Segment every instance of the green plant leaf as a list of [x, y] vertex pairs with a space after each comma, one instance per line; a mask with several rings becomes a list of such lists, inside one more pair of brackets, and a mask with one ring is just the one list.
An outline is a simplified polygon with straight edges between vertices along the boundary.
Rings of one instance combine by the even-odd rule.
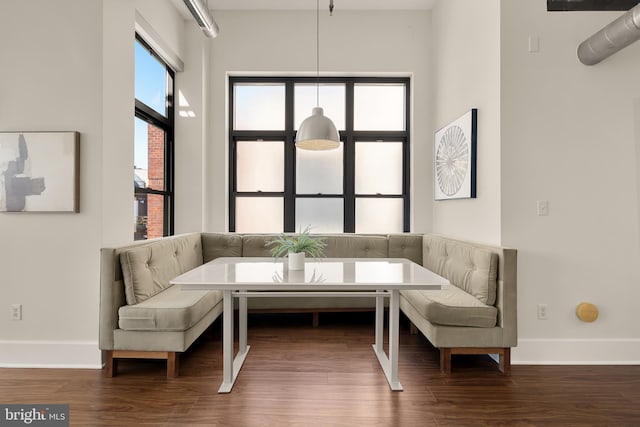
[[271, 247], [270, 251], [273, 257], [278, 258], [284, 256], [290, 252], [297, 253], [303, 252], [314, 258], [323, 257], [324, 255], [324, 250], [327, 245], [324, 238], [318, 237], [311, 237], [310, 232], [311, 227], [307, 226], [304, 230], [297, 234], [289, 235], [283, 233], [276, 238], [266, 243], [264, 247]]

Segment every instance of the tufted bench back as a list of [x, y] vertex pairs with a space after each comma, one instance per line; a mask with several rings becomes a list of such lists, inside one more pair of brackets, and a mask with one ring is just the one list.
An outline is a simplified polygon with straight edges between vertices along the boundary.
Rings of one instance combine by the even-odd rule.
[[[369, 258], [376, 257], [385, 258], [389, 256], [388, 240], [387, 236], [379, 235], [329, 234], [324, 235], [318, 234], [313, 237], [324, 238], [327, 245], [324, 251], [325, 256], [329, 258]], [[271, 257], [270, 248], [264, 246], [270, 241], [277, 237], [277, 235], [259, 234], [261, 235], [243, 235], [242, 240], [242, 256], [253, 257]]]
[[388, 257], [388, 241], [386, 236], [374, 235], [324, 235], [325, 241], [327, 245], [325, 249], [325, 256], [333, 258], [384, 258]]
[[132, 305], [142, 302], [170, 286], [169, 280], [202, 264], [203, 260], [201, 239], [199, 234], [193, 234], [162, 239], [125, 250], [120, 253], [120, 260], [124, 282], [127, 305]]
[[[127, 304], [132, 305], [140, 303], [167, 288], [171, 279], [202, 264], [221, 257], [257, 256], [270, 257], [270, 250], [264, 245], [278, 235], [273, 234], [255, 235], [228, 233], [195, 233], [187, 235], [174, 236], [133, 245], [119, 252], [120, 268], [115, 268], [116, 280], [124, 281], [124, 294]], [[326, 239], [325, 255], [329, 257], [342, 258], [402, 257], [421, 263], [422, 253], [422, 236], [409, 234], [385, 235], [330, 234], [317, 236]]]
[[219, 233], [203, 232], [202, 235], [203, 259], [203, 263], [206, 263], [220, 257], [241, 257], [243, 253], [243, 239], [242, 235], [230, 233]]
[[423, 236], [423, 252], [424, 266], [449, 280], [454, 285], [470, 294], [483, 303], [490, 306], [495, 305], [496, 297], [498, 262], [498, 254], [486, 249], [445, 238], [434, 236]]
[[408, 259], [420, 265], [423, 265], [423, 234], [401, 233], [403, 234], [392, 234], [388, 235], [388, 258], [403, 258]]

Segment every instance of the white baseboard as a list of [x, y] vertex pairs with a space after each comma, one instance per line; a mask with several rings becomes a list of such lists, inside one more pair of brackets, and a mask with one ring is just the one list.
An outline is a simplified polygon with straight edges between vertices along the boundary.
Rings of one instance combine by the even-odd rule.
[[[640, 365], [640, 339], [520, 339], [517, 347], [512, 348], [511, 361], [514, 365]], [[103, 369], [102, 357], [97, 341], [0, 341], [0, 367], [8, 368], [36, 368]]]
[[0, 340], [0, 367], [19, 368], [64, 368], [87, 369], [102, 369], [102, 357], [97, 341], [12, 341]]
[[519, 339], [517, 347], [512, 348], [511, 357], [512, 365], [524, 365], [528, 364], [535, 365], [640, 365], [640, 339]]

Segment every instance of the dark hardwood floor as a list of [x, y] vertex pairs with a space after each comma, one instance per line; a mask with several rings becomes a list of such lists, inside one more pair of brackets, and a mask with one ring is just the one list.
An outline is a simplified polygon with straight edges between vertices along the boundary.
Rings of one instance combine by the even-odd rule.
[[165, 364], [156, 360], [121, 361], [117, 378], [104, 378], [99, 370], [25, 369], [0, 369], [0, 404], [70, 404], [70, 425], [79, 426], [180, 426], [189, 425], [214, 426], [640, 426], [640, 366], [513, 366], [510, 377], [500, 374], [495, 363], [486, 356], [454, 356], [451, 376], [439, 373], [439, 354], [422, 335], [410, 335], [407, 322], [403, 321], [400, 343], [400, 379], [405, 389], [402, 393], [390, 391], [371, 347], [373, 332], [373, 313], [321, 314], [319, 329], [311, 328], [311, 315], [251, 315], [249, 323], [250, 353], [231, 394], [216, 394], [221, 378], [221, 350], [220, 327], [216, 321], [209, 333], [200, 338], [180, 360], [180, 377], [165, 379]]

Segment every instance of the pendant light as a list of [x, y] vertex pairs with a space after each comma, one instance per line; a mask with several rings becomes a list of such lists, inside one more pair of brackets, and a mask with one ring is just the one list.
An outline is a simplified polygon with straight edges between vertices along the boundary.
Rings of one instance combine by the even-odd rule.
[[[319, 0], [316, 0], [317, 4], [316, 13], [316, 31], [317, 35], [316, 46], [316, 75], [317, 79], [316, 83], [317, 87], [316, 94], [316, 106], [312, 110], [312, 114], [301, 123], [296, 135], [296, 147], [309, 150], [328, 150], [338, 148], [340, 144], [339, 134], [335, 126], [331, 120], [323, 114], [323, 110], [319, 105]], [[332, 6], [333, 0], [331, 0], [331, 10]]]

